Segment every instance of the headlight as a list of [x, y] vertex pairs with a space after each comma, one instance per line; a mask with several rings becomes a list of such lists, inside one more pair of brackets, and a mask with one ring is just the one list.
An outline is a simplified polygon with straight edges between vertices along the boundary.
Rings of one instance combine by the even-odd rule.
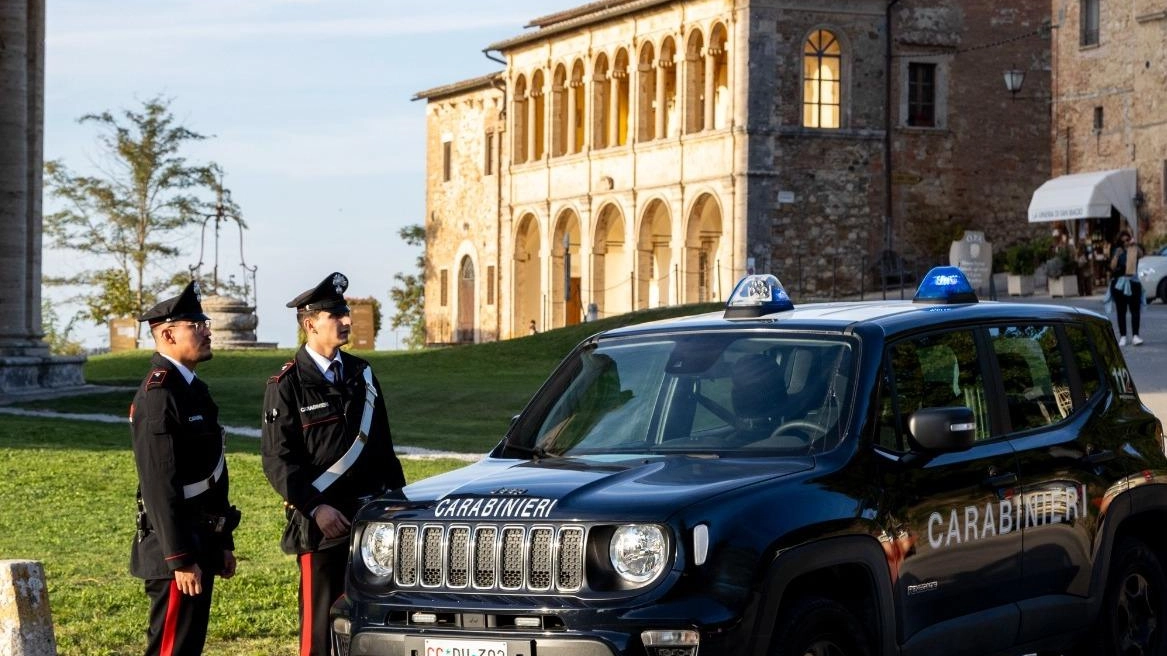
[[392, 575], [395, 549], [395, 534], [393, 524], [374, 522], [367, 525], [362, 534], [360, 551], [364, 566], [373, 574], [380, 577], [388, 577]]
[[625, 525], [616, 529], [612, 536], [609, 551], [611, 563], [618, 574], [626, 581], [637, 584], [643, 584], [657, 577], [664, 569], [667, 552], [667, 544], [664, 533], [659, 527], [651, 525]]

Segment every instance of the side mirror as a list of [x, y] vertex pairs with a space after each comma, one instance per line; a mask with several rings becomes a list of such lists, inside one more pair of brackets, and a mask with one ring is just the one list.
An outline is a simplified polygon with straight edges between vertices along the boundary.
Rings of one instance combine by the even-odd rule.
[[909, 432], [916, 446], [927, 452], [953, 452], [965, 450], [974, 443], [976, 427], [974, 413], [969, 407], [955, 407], [927, 408], [916, 411], [909, 419]]

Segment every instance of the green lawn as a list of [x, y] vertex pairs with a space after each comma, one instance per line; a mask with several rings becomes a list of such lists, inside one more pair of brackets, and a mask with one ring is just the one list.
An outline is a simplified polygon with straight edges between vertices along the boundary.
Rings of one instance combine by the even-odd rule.
[[[480, 454], [495, 445], [506, 430], [511, 416], [516, 415], [550, 372], [575, 344], [594, 332], [628, 324], [716, 309], [716, 303], [638, 312], [507, 341], [414, 352], [356, 352], [372, 362], [385, 394], [395, 444]], [[222, 350], [198, 368], [198, 374], [207, 382], [219, 407], [222, 424], [259, 428], [265, 383], [294, 354], [291, 349], [247, 352]], [[135, 388], [148, 371], [149, 352], [139, 351], [91, 357], [85, 367], [86, 382]], [[85, 413], [127, 414], [133, 390], [22, 404], [21, 407]]]
[[[44, 563], [59, 652], [64, 656], [108, 656], [142, 653], [147, 605], [140, 581], [128, 575], [129, 548], [133, 535], [135, 474], [127, 425], [0, 415], [0, 559], [31, 559]], [[709, 305], [643, 312], [505, 342], [412, 353], [360, 353], [373, 362], [386, 393], [396, 444], [479, 453], [490, 448], [548, 373], [578, 341], [599, 329], [715, 308]], [[292, 656], [296, 650], [296, 565], [278, 549], [283, 523], [281, 502], [263, 478], [256, 439], [234, 437], [228, 442], [233, 502], [244, 514], [235, 538], [240, 569], [235, 579], [218, 582], [206, 653], [227, 656]], [[225, 424], [257, 427], [265, 382], [290, 355], [290, 351], [222, 352], [199, 368], [221, 408]], [[88, 382], [135, 387], [148, 370], [148, 352], [92, 357], [85, 367]], [[132, 397], [131, 390], [25, 404], [21, 407], [125, 415]], [[404, 459], [405, 474], [410, 483], [464, 465], [464, 461]]]

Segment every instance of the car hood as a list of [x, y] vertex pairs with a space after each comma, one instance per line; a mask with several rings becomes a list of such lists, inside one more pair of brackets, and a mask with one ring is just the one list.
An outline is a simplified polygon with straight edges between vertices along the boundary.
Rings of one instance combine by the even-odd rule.
[[537, 460], [491, 459], [405, 487], [396, 505], [397, 511], [428, 518], [456, 520], [460, 519], [535, 520], [552, 518], [582, 520], [617, 516], [623, 520], [662, 519], [683, 508], [736, 489], [810, 469], [815, 461], [811, 458], [710, 458], [695, 456], [640, 456], [633, 458], [626, 456], [563, 457]]

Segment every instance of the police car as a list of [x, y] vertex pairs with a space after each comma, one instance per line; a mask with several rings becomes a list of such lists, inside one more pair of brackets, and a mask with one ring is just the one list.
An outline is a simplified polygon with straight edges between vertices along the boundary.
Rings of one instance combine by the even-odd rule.
[[723, 312], [610, 330], [585, 340], [556, 369], [487, 458], [474, 465], [410, 485], [365, 507], [354, 523], [347, 594], [332, 610], [338, 653], [359, 656], [589, 656], [1013, 654], [1031, 653], [1162, 654], [1167, 647], [1167, 461], [1161, 424], [1141, 403], [1106, 318], [1068, 307], [980, 302], [959, 269], [930, 271], [912, 301], [814, 304], [796, 308], [774, 276], [751, 276], [739, 283]]

